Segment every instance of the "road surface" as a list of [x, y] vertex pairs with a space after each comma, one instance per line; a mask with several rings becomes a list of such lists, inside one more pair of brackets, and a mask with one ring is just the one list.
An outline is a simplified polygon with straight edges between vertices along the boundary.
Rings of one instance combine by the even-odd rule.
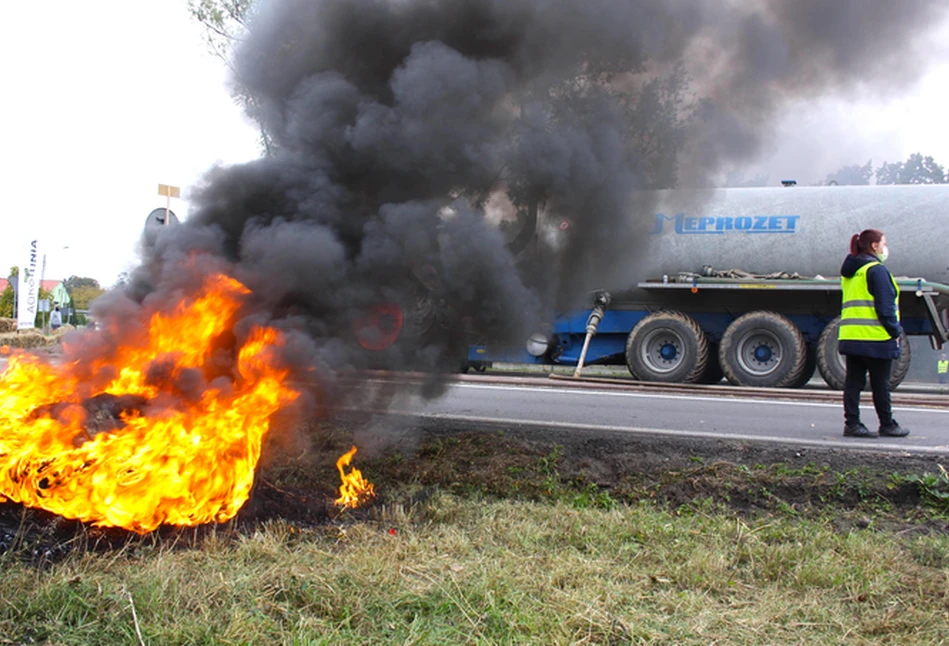
[[[550, 385], [548, 380], [538, 379], [538, 385], [491, 383], [488, 377], [484, 383], [461, 381], [450, 384], [442, 396], [431, 400], [405, 396], [392, 402], [390, 413], [471, 424], [532, 427], [594, 433], [606, 431], [636, 434], [774, 442], [806, 446], [845, 447], [949, 455], [949, 409], [894, 407], [894, 417], [912, 433], [906, 438], [846, 438], [842, 436], [843, 420], [842, 405], [816, 402], [772, 401], [700, 395], [666, 394]], [[862, 417], [865, 424], [872, 429], [878, 427], [869, 392], [863, 394]], [[359, 386], [393, 384], [393, 379], [359, 380]], [[6, 361], [0, 358], [0, 373], [6, 366]]]
[[[880, 438], [864, 439], [843, 437], [843, 412], [840, 404], [767, 400], [570, 388], [561, 387], [460, 382], [450, 385], [442, 397], [428, 401], [415, 397], [394, 401], [390, 410], [397, 414], [418, 416], [429, 419], [489, 425], [524, 426], [584, 432], [614, 431], [624, 433], [787, 443], [804, 446], [843, 447], [925, 453], [949, 454], [949, 409], [894, 407], [894, 417], [912, 433], [906, 438]], [[877, 427], [877, 419], [868, 393], [863, 396], [862, 419], [872, 430]]]

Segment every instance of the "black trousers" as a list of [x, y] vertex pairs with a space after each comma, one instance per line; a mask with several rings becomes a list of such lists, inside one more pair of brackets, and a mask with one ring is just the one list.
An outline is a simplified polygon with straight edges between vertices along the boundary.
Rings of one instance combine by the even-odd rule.
[[893, 422], [891, 400], [889, 385], [892, 363], [892, 359], [884, 359], [850, 355], [846, 355], [846, 375], [843, 400], [844, 404], [845, 422], [848, 426], [853, 426], [860, 422], [860, 413], [859, 408], [861, 392], [866, 385], [867, 374], [869, 373], [874, 406], [881, 426], [890, 426]]

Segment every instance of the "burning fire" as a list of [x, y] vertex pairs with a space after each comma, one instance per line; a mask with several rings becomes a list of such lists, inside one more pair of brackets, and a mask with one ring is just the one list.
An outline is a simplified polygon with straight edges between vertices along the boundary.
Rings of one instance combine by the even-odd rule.
[[356, 508], [375, 496], [374, 486], [364, 479], [359, 469], [353, 467], [347, 475], [344, 468], [350, 466], [352, 458], [358, 449], [353, 445], [352, 449], [338, 459], [336, 465], [341, 477], [340, 496], [335, 502], [339, 506], [345, 508]]
[[189, 526], [232, 519], [250, 495], [256, 467], [272, 415], [294, 401], [300, 394], [286, 385], [287, 370], [276, 368], [272, 348], [283, 343], [280, 332], [270, 327], [255, 327], [242, 342], [234, 341], [232, 322], [250, 291], [239, 282], [222, 274], [208, 277], [199, 293], [181, 300], [172, 313], [155, 312], [139, 321], [129, 320], [117, 338], [130, 339], [92, 362], [80, 360], [78, 348], [65, 345], [65, 361], [57, 367], [15, 350], [10, 356], [8, 368], [0, 375], [0, 502], [7, 499], [73, 519], [145, 533], [165, 524]]

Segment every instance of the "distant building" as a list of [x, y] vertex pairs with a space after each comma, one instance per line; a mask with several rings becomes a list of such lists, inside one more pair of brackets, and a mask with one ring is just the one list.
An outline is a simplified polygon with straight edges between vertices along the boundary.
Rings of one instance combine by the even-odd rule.
[[43, 281], [44, 285], [44, 289], [48, 289], [53, 305], [57, 305], [64, 308], [70, 305], [71, 299], [65, 286], [64, 282], [60, 281], [51, 288], [46, 288], [45, 283], [50, 281]]
[[[71, 301], [68, 293], [65, 287], [64, 281], [50, 279], [41, 281], [41, 286], [42, 290], [51, 294], [51, 298], [54, 303], [63, 306], [68, 305]], [[8, 278], [0, 278], [0, 295], [4, 292], [9, 284]]]

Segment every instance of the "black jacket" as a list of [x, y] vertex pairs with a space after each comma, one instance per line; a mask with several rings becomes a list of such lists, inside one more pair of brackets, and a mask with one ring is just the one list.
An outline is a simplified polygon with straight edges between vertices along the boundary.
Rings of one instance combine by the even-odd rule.
[[[869, 268], [866, 274], [869, 292], [873, 295], [876, 315], [892, 338], [885, 341], [867, 341], [845, 340], [839, 341], [838, 350], [840, 354], [890, 359], [899, 358], [901, 349], [898, 340], [902, 332], [902, 328], [897, 317], [896, 293], [890, 272], [883, 264]], [[867, 264], [879, 260], [874, 256], [863, 253], [857, 256], [848, 255], [841, 266], [841, 276], [848, 278], [853, 277], [860, 268]]]

